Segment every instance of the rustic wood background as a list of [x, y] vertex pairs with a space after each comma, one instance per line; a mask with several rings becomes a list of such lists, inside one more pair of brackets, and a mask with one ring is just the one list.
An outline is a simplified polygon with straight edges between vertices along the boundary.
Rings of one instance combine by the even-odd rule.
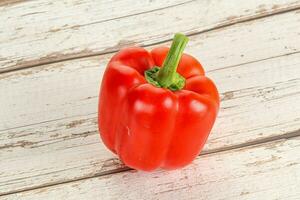
[[[74, 0], [55, 1], [45, 0], [26, 1], [22, 0], [0, 0], [0, 200], [21, 199], [174, 199], [264, 199], [300, 200], [300, 0], [253, 0], [249, 1], [223, 0]], [[181, 170], [171, 171], [158, 170], [152, 173], [137, 172], [126, 167], [101, 144], [97, 130], [97, 108], [99, 85], [106, 65], [110, 57], [123, 46], [139, 45], [151, 50], [156, 45], [169, 45], [174, 32], [181, 32], [191, 36], [186, 51], [199, 59], [207, 71], [207, 75], [216, 82], [222, 97], [221, 108], [216, 124], [202, 153], [191, 165]]]

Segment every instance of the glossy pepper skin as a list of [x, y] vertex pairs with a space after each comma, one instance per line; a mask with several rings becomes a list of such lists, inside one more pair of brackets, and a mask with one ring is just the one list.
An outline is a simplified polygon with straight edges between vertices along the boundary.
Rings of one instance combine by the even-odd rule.
[[200, 152], [204, 145], [215, 121], [219, 107], [219, 95], [216, 87], [212, 81], [206, 77], [203, 69], [200, 63], [193, 57], [187, 54], [180, 55], [177, 51], [177, 56], [180, 60], [178, 66], [173, 67], [185, 80], [183, 88], [174, 91], [168, 88], [156, 86], [148, 82], [144, 75], [145, 71], [151, 69], [156, 66], [162, 67], [169, 51], [168, 47], [159, 47], [154, 49], [150, 52], [140, 47], [132, 47], [123, 49], [113, 56], [108, 65], [102, 80], [99, 100], [98, 121], [100, 134], [104, 143], [112, 152], [116, 153], [123, 162], [128, 166], [135, 169], [146, 171], [154, 170], [158, 168], [169, 169], [175, 169], [183, 167], [192, 162]]

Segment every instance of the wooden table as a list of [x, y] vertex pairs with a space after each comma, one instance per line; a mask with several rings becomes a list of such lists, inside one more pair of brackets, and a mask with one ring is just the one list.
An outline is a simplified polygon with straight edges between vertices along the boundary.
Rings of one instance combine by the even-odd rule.
[[[105, 1], [87, 0], [58, 1], [42, 0], [31, 1], [19, 0], [1, 0], [0, 5], [0, 200], [17, 199], [55, 199], [160, 199], [261, 199], [265, 200], [276, 199], [300, 199], [300, 0], [255, 0], [247, 1], [225, 0], [149, 0], [145, 1], [129, 0], [109, 0]], [[158, 45], [169, 45], [174, 32], [183, 32], [191, 37], [186, 51], [200, 59], [209, 76], [217, 83], [222, 99], [220, 112], [217, 121], [202, 153], [193, 163], [184, 169], [173, 171], [159, 170], [151, 173], [139, 172], [127, 168], [111, 153], [101, 143], [97, 129], [97, 108], [99, 85], [106, 65], [111, 56], [122, 47], [138, 45], [151, 49]]]

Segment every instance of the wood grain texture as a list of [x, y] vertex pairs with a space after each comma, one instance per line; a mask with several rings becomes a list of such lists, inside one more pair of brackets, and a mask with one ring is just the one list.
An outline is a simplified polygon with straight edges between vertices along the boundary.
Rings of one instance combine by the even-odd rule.
[[212, 154], [198, 157], [191, 165], [181, 170], [173, 171], [158, 171], [151, 173], [138, 172], [133, 170], [116, 174], [92, 178], [55, 186], [42, 188], [30, 191], [0, 197], [1, 200], [9, 200], [20, 199], [24, 200], [47, 199], [156, 199], [191, 199], [204, 200], [208, 199], [239, 200], [253, 199], [260, 200], [287, 200], [298, 200], [300, 195], [300, 153], [300, 137], [287, 140], [274, 141], [260, 145], [237, 149], [216, 154]]
[[[16, 4], [8, 2], [4, 2], [0, 8], [0, 19], [2, 23], [0, 25], [0, 58], [1, 70], [10, 66], [16, 66], [14, 68], [36, 64], [43, 63], [36, 60], [47, 62], [48, 58], [57, 60], [65, 54], [69, 54], [77, 48], [81, 48], [80, 44], [85, 44], [83, 48], [93, 45], [93, 40], [98, 38], [98, 42], [104, 41], [105, 36], [110, 34], [102, 28], [108, 28], [112, 24], [116, 24], [121, 18], [145, 14], [149, 12], [164, 9], [175, 6], [177, 6], [190, 1], [186, 0], [165, 1], [149, 0], [143, 1], [125, 0], [127, 1], [117, 0], [96, 1], [88, 0], [78, 0], [74, 1], [70, 0], [58, 1], [40, 0], [42, 1], [26, 1]], [[82, 53], [88, 53], [88, 49], [81, 49]], [[7, 52], [11, 50], [11, 54]]]
[[180, 31], [189, 34], [197, 33], [239, 22], [300, 8], [300, 0], [258, 0], [248, 1], [242, 4], [238, 4], [233, 0], [204, 0], [150, 1], [135, 1], [131, 0], [123, 1], [90, 1], [86, 0], [68, 1], [54, 1], [44, 0], [40, 1], [31, 1], [0, 7], [0, 53], [0, 72], [1, 72], [69, 59], [112, 52], [130, 44], [149, 45], [168, 40], [174, 32]]
[[[97, 97], [99, 84], [104, 68], [111, 54], [63, 62], [4, 74], [0, 74], [0, 90], [6, 94], [5, 98], [1, 97], [1, 112], [0, 153], [1, 160], [0, 167], [0, 194], [2, 194], [96, 176], [123, 170], [124, 166], [112, 154], [108, 152], [100, 142], [96, 124]], [[192, 36], [187, 51], [200, 58], [208, 70], [208, 75], [216, 81], [222, 96], [221, 110], [216, 124], [203, 153], [208, 153], [271, 139], [299, 135], [300, 120], [299, 116], [300, 110], [300, 68], [299, 43], [289, 38], [296, 38], [300, 31], [299, 24], [300, 15], [295, 11], [229, 27], [220, 30], [198, 35]]]

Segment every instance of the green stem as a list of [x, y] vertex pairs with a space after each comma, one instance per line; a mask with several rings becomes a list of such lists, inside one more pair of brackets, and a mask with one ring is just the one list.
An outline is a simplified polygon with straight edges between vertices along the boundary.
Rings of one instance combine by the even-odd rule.
[[176, 33], [174, 37], [171, 47], [161, 69], [159, 71], [157, 77], [157, 81], [163, 88], [167, 88], [175, 86], [176, 88], [176, 85], [184, 83], [184, 78], [177, 73], [176, 73], [179, 62], [183, 53], [185, 47], [189, 39], [184, 35], [180, 33]]

